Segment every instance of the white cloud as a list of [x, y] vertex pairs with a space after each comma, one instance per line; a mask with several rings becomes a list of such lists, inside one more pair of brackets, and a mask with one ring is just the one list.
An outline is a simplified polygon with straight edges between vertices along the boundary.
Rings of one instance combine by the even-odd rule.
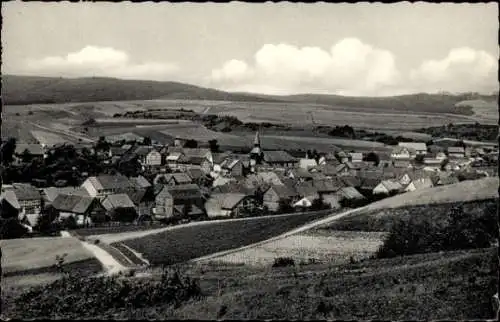
[[422, 63], [418, 68], [411, 70], [409, 78], [414, 87], [420, 91], [433, 92], [439, 91], [458, 92], [466, 92], [470, 91], [485, 92], [490, 92], [494, 90], [498, 90], [498, 60], [488, 53], [484, 51], [475, 50], [467, 47], [451, 49], [446, 57], [440, 60], [429, 60]]
[[105, 47], [87, 46], [77, 52], [68, 53], [66, 56], [52, 56], [37, 60], [31, 60], [27, 61], [23, 72], [29, 74], [34, 74], [46, 76], [64, 76], [68, 77], [99, 76], [114, 77], [128, 79], [169, 80], [178, 69], [176, 64], [161, 62], [151, 62], [135, 63], [129, 60], [129, 56], [125, 52], [109, 47]]
[[424, 61], [419, 67], [403, 73], [398, 70], [394, 55], [389, 51], [371, 46], [355, 38], [346, 38], [333, 45], [328, 51], [318, 47], [298, 47], [287, 44], [267, 44], [255, 53], [253, 62], [249, 63], [238, 60], [232, 60], [225, 63], [221, 68], [213, 70], [209, 85], [224, 90], [258, 92], [270, 94], [313, 93], [325, 93], [355, 96], [361, 95], [372, 96], [398, 95], [407, 93], [447, 91], [452, 92], [490, 92], [498, 89], [497, 73], [498, 69], [498, 61], [489, 53], [465, 47], [451, 50], [445, 59]]
[[249, 66], [246, 62], [235, 60], [228, 61], [220, 68], [212, 71], [211, 85], [227, 90], [263, 92], [270, 94], [285, 94], [301, 92], [318, 93], [341, 93], [354, 95], [375, 94], [398, 83], [399, 75], [393, 54], [387, 50], [378, 49], [366, 44], [355, 38], [346, 38], [331, 47], [329, 52], [318, 47], [304, 47], [300, 48], [287, 44], [265, 44], [254, 56], [253, 66]]

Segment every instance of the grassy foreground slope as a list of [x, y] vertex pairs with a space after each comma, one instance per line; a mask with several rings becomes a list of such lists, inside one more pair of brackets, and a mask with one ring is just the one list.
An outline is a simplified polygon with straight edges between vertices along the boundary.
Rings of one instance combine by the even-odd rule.
[[269, 267], [257, 269], [238, 266], [206, 266], [194, 269], [193, 275], [200, 278], [200, 285], [205, 297], [175, 308], [171, 307], [152, 307], [136, 310], [132, 313], [119, 315], [128, 318], [217, 319], [259, 319], [317, 320], [321, 319], [354, 320], [382, 319], [386, 320], [485, 319], [493, 317], [491, 297], [496, 291], [498, 277], [496, 249], [480, 249], [476, 250], [426, 254], [390, 259], [364, 261], [356, 264], [338, 265], [311, 265], [274, 269]]

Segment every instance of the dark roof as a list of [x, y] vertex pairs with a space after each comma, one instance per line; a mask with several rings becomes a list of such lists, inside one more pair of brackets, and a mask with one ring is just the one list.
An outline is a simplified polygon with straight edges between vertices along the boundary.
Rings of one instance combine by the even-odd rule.
[[287, 162], [297, 162], [297, 159], [285, 151], [277, 150], [279, 151], [264, 151], [264, 161], [268, 163], [273, 163], [278, 162], [276, 163]]
[[14, 192], [18, 200], [28, 200], [41, 199], [41, 195], [38, 189], [29, 184], [21, 183], [16, 183], [12, 184], [13, 188], [13, 192]]
[[139, 156], [147, 156], [150, 152], [155, 151], [156, 151], [154, 147], [150, 146], [138, 146], [130, 153], [132, 153]]
[[271, 189], [276, 192], [277, 195], [281, 198], [288, 198], [296, 196], [298, 196], [298, 194], [296, 190], [288, 186], [284, 185], [271, 185], [269, 189]]
[[326, 179], [322, 180], [313, 180], [312, 183], [318, 192], [324, 193], [331, 192], [335, 192], [342, 188], [343, 184], [337, 179]]
[[186, 172], [192, 180], [194, 180], [205, 177], [206, 175], [206, 173], [200, 169], [194, 168], [190, 169], [189, 168]]
[[178, 160], [179, 163], [187, 164], [202, 165], [203, 163], [204, 162], [209, 160], [205, 157], [195, 156], [182, 155]]
[[121, 148], [123, 147], [112, 147], [114, 146], [110, 147], [110, 152], [111, 152], [113, 156], [123, 156], [127, 151], [128, 150]]
[[53, 207], [57, 210], [67, 212], [71, 212], [81, 214], [85, 213], [94, 200], [93, 198], [84, 196], [76, 195], [69, 195], [61, 194], [56, 197], [52, 203], [52, 207]]
[[89, 179], [92, 183], [97, 189], [123, 189], [130, 188], [132, 185], [128, 178], [122, 175], [103, 175], [95, 177], [89, 177]]
[[232, 182], [213, 188], [213, 193], [244, 193], [250, 195], [254, 194], [254, 189], [249, 188], [240, 183], [235, 182]]
[[119, 208], [135, 208], [133, 201], [130, 198], [127, 194], [121, 193], [123, 194], [117, 194], [109, 195], [103, 200], [102, 205], [108, 210]]
[[199, 185], [194, 184], [185, 184], [181, 185], [178, 185], [170, 187], [167, 187], [168, 191], [172, 196], [175, 199], [194, 199], [201, 198], [202, 196]]
[[370, 177], [366, 178], [362, 178], [360, 188], [370, 190], [372, 190], [382, 181], [381, 178], [373, 178]]
[[231, 155], [231, 153], [225, 152], [223, 153], [213, 153], [212, 156], [214, 164], [219, 164], [223, 162], [227, 157]]
[[358, 177], [352, 176], [340, 176], [338, 179], [345, 185], [343, 186], [352, 187], [358, 187], [361, 185], [361, 181]]
[[313, 186], [312, 182], [302, 182], [304, 183], [299, 183], [295, 188], [300, 197], [307, 197], [311, 196], [316, 195], [318, 194], [318, 190], [317, 188]]
[[137, 188], [147, 188], [152, 186], [151, 184], [144, 176], [140, 175], [137, 177], [130, 177], [129, 179], [133, 185], [134, 184]]

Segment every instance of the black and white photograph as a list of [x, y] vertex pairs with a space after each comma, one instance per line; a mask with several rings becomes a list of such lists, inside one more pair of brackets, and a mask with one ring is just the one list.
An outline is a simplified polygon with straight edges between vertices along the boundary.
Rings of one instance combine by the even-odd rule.
[[345, 3], [251, 2], [43, 2], [18, 0], [1, 3], [1, 113], [0, 194], [1, 318], [7, 320], [338, 320], [497, 320], [499, 311], [499, 178], [498, 174], [499, 116], [499, 3], [365, 2]]

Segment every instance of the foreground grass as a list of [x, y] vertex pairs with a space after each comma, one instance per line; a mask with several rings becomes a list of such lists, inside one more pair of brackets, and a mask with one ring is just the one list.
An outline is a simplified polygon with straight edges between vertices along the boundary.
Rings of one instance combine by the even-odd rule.
[[497, 248], [476, 250], [426, 254], [388, 259], [368, 260], [353, 264], [339, 265], [324, 264], [279, 268], [257, 268], [235, 265], [207, 265], [183, 268], [199, 280], [203, 298], [190, 300], [179, 307], [164, 305], [136, 309], [130, 312], [118, 313], [114, 318], [163, 319], [290, 319], [307, 320], [328, 319], [353, 320], [384, 319], [397, 320], [420, 319], [487, 319], [493, 316], [491, 295], [495, 293], [498, 280], [498, 269]]
[[153, 265], [168, 265], [182, 262], [207, 255], [236, 248], [255, 243], [274, 237], [317, 219], [324, 217], [326, 213], [305, 213], [298, 214], [257, 218], [251, 218], [247, 220], [231, 221], [215, 221], [207, 225], [191, 226], [163, 232], [140, 238], [123, 241], [124, 244], [140, 253]]

